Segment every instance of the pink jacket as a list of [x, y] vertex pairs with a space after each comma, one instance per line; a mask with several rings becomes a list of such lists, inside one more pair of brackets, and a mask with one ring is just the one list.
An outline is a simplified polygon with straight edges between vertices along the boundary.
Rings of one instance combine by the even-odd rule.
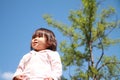
[[54, 80], [59, 80], [62, 75], [62, 66], [60, 57], [58, 53], [59, 52], [48, 50], [44, 50], [37, 52], [33, 50], [28, 53], [29, 54], [24, 55], [20, 62], [18, 67], [14, 75], [14, 76], [22, 74], [27, 76], [27, 78], [30, 78], [26, 80], [44, 80], [44, 78], [52, 77]]

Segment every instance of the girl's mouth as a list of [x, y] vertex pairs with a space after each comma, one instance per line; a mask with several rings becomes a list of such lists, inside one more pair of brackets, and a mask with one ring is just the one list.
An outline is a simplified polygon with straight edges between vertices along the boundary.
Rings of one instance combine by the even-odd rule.
[[32, 42], [33, 46], [37, 46], [38, 44], [38, 42], [33, 42], [33, 44]]

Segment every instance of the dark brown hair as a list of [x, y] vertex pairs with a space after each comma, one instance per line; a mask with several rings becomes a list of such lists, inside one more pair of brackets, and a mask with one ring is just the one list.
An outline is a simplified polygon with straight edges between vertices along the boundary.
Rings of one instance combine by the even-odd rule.
[[[36, 37], [39, 37], [44, 35], [46, 38], [47, 39], [46, 42], [48, 46], [47, 49], [49, 49], [55, 51], [56, 51], [57, 47], [57, 43], [54, 33], [52, 31], [45, 28], [40, 28], [36, 30], [32, 37], [32, 39]], [[31, 45], [31, 51], [33, 49]]]

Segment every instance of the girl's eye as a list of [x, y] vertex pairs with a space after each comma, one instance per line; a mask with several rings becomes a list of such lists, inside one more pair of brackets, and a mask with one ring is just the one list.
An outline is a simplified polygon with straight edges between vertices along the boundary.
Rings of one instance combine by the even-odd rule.
[[39, 35], [38, 37], [43, 37], [43, 35]]
[[43, 37], [43, 34], [35, 34], [37, 35], [33, 35], [32, 38], [33, 39], [37, 37], [40, 37], [38, 38]]

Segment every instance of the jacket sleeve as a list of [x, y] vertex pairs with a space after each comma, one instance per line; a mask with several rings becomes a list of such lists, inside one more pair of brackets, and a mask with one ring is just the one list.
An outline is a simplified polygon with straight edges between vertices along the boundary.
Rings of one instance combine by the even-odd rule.
[[13, 78], [18, 75], [24, 74], [23, 73], [23, 72], [25, 68], [26, 61], [28, 60], [28, 56], [26, 55], [24, 55], [20, 61], [15, 73], [14, 72]]
[[55, 80], [60, 80], [60, 79], [62, 75], [62, 65], [60, 57], [61, 56], [57, 53], [59, 52], [54, 52], [56, 53], [52, 53], [51, 60], [51, 64], [52, 68], [51, 66], [52, 70], [51, 77]]

